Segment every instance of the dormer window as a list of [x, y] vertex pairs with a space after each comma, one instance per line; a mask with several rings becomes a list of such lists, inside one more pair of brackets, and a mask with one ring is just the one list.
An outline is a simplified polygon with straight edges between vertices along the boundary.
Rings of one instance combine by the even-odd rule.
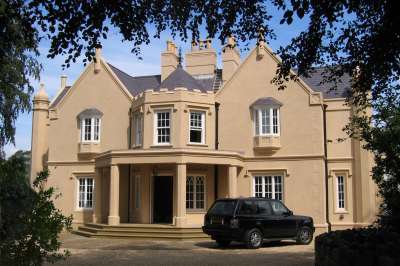
[[265, 98], [261, 98], [252, 104], [253, 113], [254, 117], [255, 133], [256, 136], [268, 136], [272, 135], [279, 136], [280, 134], [280, 106], [283, 105], [276, 100], [270, 97]]
[[85, 110], [79, 114], [78, 118], [80, 119], [81, 129], [81, 142], [100, 142], [101, 122], [102, 113], [96, 109], [87, 109]]

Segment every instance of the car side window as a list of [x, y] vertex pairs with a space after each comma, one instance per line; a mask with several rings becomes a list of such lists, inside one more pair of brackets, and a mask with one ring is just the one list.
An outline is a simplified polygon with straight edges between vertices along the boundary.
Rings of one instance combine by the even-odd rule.
[[257, 214], [257, 207], [254, 201], [247, 200], [243, 200], [241, 204], [239, 214], [242, 215], [252, 215]]
[[288, 212], [288, 210], [281, 202], [277, 201], [271, 201], [271, 205], [273, 212], [277, 215], [281, 215]]
[[272, 209], [270, 203], [267, 201], [261, 200], [256, 202], [258, 209], [258, 214], [261, 215], [272, 215]]

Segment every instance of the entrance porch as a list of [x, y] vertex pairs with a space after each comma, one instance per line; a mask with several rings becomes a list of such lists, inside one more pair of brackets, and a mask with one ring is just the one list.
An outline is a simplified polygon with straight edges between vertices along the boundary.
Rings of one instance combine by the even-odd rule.
[[177, 228], [199, 228], [203, 223], [204, 215], [216, 198], [237, 197], [237, 177], [243, 167], [240, 157], [237, 153], [231, 152], [200, 150], [172, 150], [138, 150], [112, 151], [104, 153], [96, 158], [96, 168], [94, 202], [93, 223], [105, 226], [113, 226], [139, 224], [149, 225], [154, 224]]

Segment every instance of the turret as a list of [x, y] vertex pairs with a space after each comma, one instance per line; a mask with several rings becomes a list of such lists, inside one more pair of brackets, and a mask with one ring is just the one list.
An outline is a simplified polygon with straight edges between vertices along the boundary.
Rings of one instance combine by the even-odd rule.
[[32, 133], [31, 150], [31, 174], [30, 172], [31, 183], [36, 177], [37, 173], [43, 170], [45, 166], [47, 160], [48, 146], [48, 119], [49, 103], [49, 99], [44, 87], [44, 84], [41, 84], [38, 93], [34, 96], [33, 103]]

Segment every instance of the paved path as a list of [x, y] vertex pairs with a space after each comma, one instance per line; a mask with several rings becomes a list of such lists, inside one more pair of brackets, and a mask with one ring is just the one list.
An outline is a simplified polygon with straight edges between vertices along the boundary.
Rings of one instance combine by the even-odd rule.
[[289, 265], [310, 266], [314, 264], [314, 258], [313, 243], [307, 246], [295, 245], [294, 242], [283, 242], [276, 244], [268, 243], [258, 250], [249, 250], [239, 243], [233, 243], [230, 247], [225, 249], [217, 248], [213, 241], [154, 241], [115, 239], [103, 239], [87, 238], [69, 234], [62, 235], [63, 247], [71, 251], [71, 256], [64, 261], [59, 262], [54, 265], [94, 265], [98, 266], [105, 265], [110, 265], [114, 266], [121, 265], [250, 265]]

